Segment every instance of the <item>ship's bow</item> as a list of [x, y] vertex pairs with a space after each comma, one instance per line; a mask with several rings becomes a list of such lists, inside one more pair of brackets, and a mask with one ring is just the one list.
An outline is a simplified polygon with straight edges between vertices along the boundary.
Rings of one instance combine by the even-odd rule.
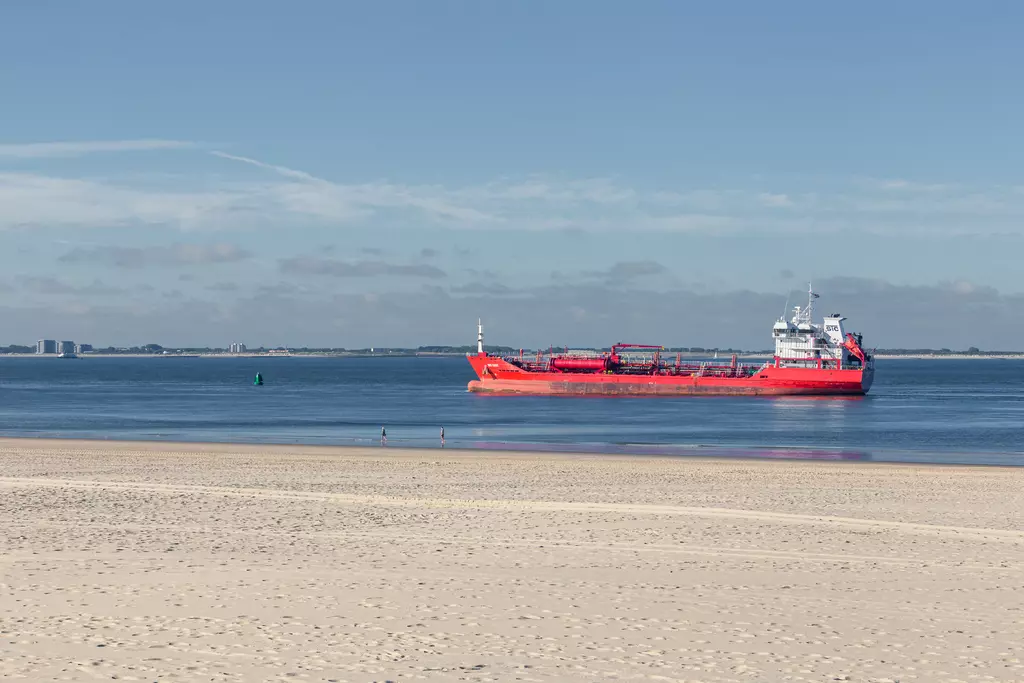
[[467, 389], [470, 391], [479, 392], [489, 391], [488, 384], [495, 381], [495, 375], [493, 371], [489, 366], [493, 366], [496, 362], [501, 362], [501, 359], [494, 358], [486, 354], [481, 354], [468, 354], [467, 359], [478, 379], [469, 381]]

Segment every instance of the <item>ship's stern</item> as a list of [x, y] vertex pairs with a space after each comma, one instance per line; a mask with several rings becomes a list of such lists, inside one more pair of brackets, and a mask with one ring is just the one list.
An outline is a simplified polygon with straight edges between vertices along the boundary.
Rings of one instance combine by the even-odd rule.
[[862, 369], [861, 376], [861, 388], [863, 393], [867, 394], [873, 384], [874, 378], [874, 372], [875, 372], [873, 359]]

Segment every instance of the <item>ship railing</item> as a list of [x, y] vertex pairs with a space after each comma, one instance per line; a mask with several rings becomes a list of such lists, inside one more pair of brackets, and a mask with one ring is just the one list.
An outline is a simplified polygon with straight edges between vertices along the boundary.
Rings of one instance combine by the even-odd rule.
[[639, 365], [644, 364], [650, 364], [655, 361], [655, 357], [652, 355], [619, 355], [619, 362], [622, 364], [635, 364]]
[[819, 358], [797, 357], [777, 357], [778, 367], [792, 367], [837, 370], [843, 369], [842, 360], [837, 358]]

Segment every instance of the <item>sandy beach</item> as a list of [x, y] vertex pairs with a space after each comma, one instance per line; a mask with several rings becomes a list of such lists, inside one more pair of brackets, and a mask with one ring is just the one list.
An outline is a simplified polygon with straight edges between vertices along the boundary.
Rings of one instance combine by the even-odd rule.
[[16, 440], [0, 440], [0, 677], [5, 680], [270, 681], [653, 681], [665, 682], [786, 681], [1024, 681], [1024, 469], [829, 462], [769, 462], [455, 451]]

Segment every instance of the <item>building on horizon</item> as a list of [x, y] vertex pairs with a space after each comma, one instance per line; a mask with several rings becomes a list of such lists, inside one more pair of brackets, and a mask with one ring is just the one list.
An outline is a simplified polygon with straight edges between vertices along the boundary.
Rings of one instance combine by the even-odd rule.
[[93, 351], [93, 345], [89, 344], [80, 343], [75, 345], [75, 353], [77, 354], [88, 353]]
[[75, 343], [72, 341], [59, 341], [56, 346], [56, 352], [59, 354], [75, 354]]
[[56, 340], [41, 339], [37, 341], [36, 354], [57, 354], [57, 344]]
[[229, 349], [229, 353], [233, 354], [237, 354], [246, 353], [247, 349], [246, 345], [241, 343], [236, 342], [230, 344]]

